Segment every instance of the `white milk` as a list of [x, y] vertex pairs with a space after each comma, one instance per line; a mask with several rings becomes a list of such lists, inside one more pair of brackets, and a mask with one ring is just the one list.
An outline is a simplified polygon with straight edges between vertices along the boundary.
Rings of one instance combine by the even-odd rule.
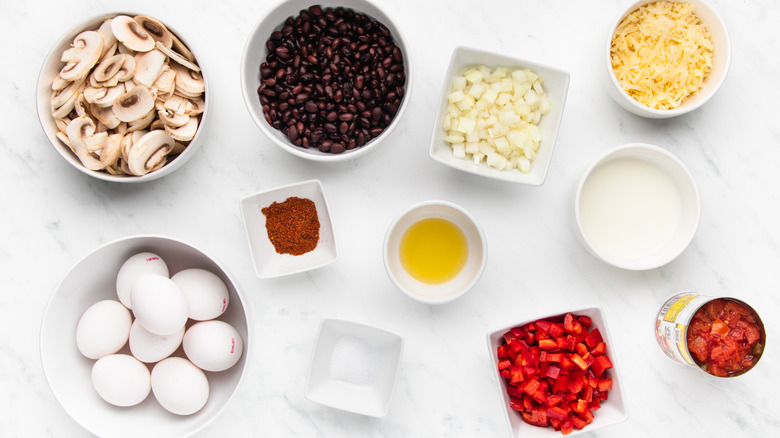
[[609, 161], [595, 168], [584, 183], [580, 197], [579, 213], [584, 234], [596, 251], [612, 257], [632, 258], [645, 256], [654, 252], [664, 246], [676, 233], [681, 219], [682, 207], [681, 195], [678, 186], [667, 173], [653, 164], [642, 159], [630, 157], [621, 157]]

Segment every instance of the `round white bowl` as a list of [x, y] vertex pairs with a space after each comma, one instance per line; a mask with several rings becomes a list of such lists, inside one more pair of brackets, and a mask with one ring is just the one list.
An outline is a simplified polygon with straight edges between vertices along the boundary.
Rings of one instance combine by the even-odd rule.
[[724, 22], [714, 8], [702, 0], [685, 0], [694, 6], [694, 11], [706, 27], [710, 34], [714, 49], [712, 69], [697, 92], [685, 99], [678, 108], [667, 110], [654, 109], [642, 104], [630, 96], [620, 85], [612, 69], [610, 49], [614, 31], [623, 19], [632, 12], [641, 6], [651, 3], [657, 0], [640, 0], [632, 4], [622, 11], [610, 26], [605, 47], [605, 72], [608, 80], [607, 89], [609, 94], [617, 104], [632, 113], [644, 117], [657, 119], [674, 117], [688, 113], [700, 107], [716, 94], [726, 77], [730, 66], [731, 54], [731, 48], [728, 34]]
[[[461, 207], [448, 201], [426, 201], [411, 206], [399, 214], [390, 224], [383, 243], [383, 259], [386, 272], [393, 283], [404, 293], [415, 300], [429, 304], [441, 304], [453, 301], [468, 292], [479, 280], [485, 268], [487, 260], [487, 245], [484, 232], [474, 217]], [[405, 231], [413, 224], [423, 219], [433, 217], [445, 219], [460, 227], [466, 238], [469, 251], [467, 263], [456, 276], [447, 282], [436, 284], [424, 283], [412, 277], [402, 266], [399, 253], [400, 241]]]
[[[103, 437], [126, 437], [149, 436], [186, 437], [203, 429], [221, 413], [236, 392], [245, 374], [251, 342], [251, 324], [244, 298], [234, 282], [223, 267], [201, 250], [174, 238], [151, 235], [138, 235], [124, 238], [108, 243], [91, 252], [74, 266], [55, 289], [49, 300], [42, 320], [40, 340], [41, 357], [44, 373], [55, 397], [70, 416], [91, 433]], [[217, 274], [229, 288], [229, 302], [227, 310], [218, 319], [231, 324], [243, 338], [244, 352], [238, 363], [228, 370], [216, 373], [206, 372], [210, 387], [209, 397], [204, 407], [193, 415], [180, 416], [169, 413], [157, 402], [151, 393], [143, 402], [135, 406], [122, 408], [111, 405], [99, 397], [92, 384], [91, 371], [95, 361], [82, 356], [76, 345], [76, 327], [81, 316], [88, 307], [103, 299], [116, 299], [116, 276], [123, 262], [133, 255], [145, 251], [155, 252], [167, 263], [171, 275], [184, 269], [201, 268]], [[127, 350], [126, 345], [120, 352]], [[173, 355], [180, 355], [180, 350]]]
[[[590, 165], [582, 177], [577, 188], [574, 208], [579, 237], [588, 251], [600, 260], [616, 267], [629, 270], [648, 270], [662, 266], [672, 261], [684, 251], [692, 240], [698, 227], [701, 209], [699, 192], [691, 174], [683, 163], [674, 155], [662, 148], [648, 144], [634, 143], [618, 147], [607, 152]], [[606, 249], [585, 232], [581, 215], [583, 186], [595, 170], [606, 163], [619, 158], [636, 158], [652, 164], [669, 176], [679, 191], [681, 203], [681, 215], [676, 231], [664, 242], [658, 242], [657, 248], [651, 252], [630, 256], [623, 254], [618, 255]]]
[[316, 147], [305, 148], [293, 145], [283, 133], [270, 125], [265, 118], [257, 90], [261, 84], [259, 71], [261, 63], [265, 61], [267, 53], [266, 43], [272, 32], [280, 29], [288, 17], [298, 15], [302, 9], [306, 9], [316, 3], [306, 0], [289, 0], [282, 2], [257, 23], [248, 37], [241, 60], [240, 80], [243, 98], [251, 117], [263, 132], [272, 142], [283, 150], [299, 157], [319, 162], [333, 162], [349, 160], [362, 156], [375, 149], [388, 137], [399, 123], [409, 103], [413, 80], [411, 56], [401, 33], [397, 27], [381, 9], [366, 0], [327, 0], [317, 3], [323, 8], [340, 6], [364, 13], [382, 23], [390, 30], [395, 43], [403, 53], [406, 79], [404, 96], [394, 118], [381, 134], [362, 146], [336, 154], [322, 152]]
[[[56, 136], [58, 129], [52, 116], [50, 103], [52, 94], [51, 85], [53, 80], [64, 65], [60, 60], [61, 55], [71, 44], [75, 36], [83, 31], [97, 29], [105, 19], [119, 15], [140, 15], [136, 12], [119, 11], [100, 15], [86, 20], [72, 28], [59, 38], [54, 46], [46, 57], [40, 72], [37, 84], [37, 108], [39, 120], [46, 136], [56, 151], [69, 163], [79, 171], [92, 177], [106, 181], [125, 183], [138, 183], [157, 179], [169, 174], [182, 167], [196, 152], [203, 142], [203, 127], [208, 119], [210, 104], [210, 90], [205, 69], [199, 64], [205, 87], [203, 95], [205, 106], [199, 122], [198, 130], [184, 151], [161, 168], [142, 176], [120, 176], [101, 171], [93, 171], [86, 168], [68, 146], [61, 142]], [[190, 45], [185, 38], [165, 21], [165, 26], [180, 39], [195, 56], [197, 60], [201, 60], [197, 50]]]

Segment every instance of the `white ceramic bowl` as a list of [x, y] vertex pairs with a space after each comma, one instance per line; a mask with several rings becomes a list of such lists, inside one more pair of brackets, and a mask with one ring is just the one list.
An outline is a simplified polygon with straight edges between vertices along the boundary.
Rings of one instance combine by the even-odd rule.
[[[240, 80], [243, 98], [251, 117], [263, 132], [272, 142], [283, 150], [299, 157], [320, 162], [334, 162], [348, 160], [362, 156], [378, 147], [392, 132], [399, 123], [409, 103], [413, 80], [412, 58], [400, 30], [380, 8], [365, 0], [327, 0], [320, 2], [314, 2], [307, 0], [288, 0], [280, 3], [258, 22], [248, 36], [241, 60]], [[260, 85], [260, 64], [264, 62], [268, 52], [266, 44], [272, 32], [281, 29], [288, 17], [297, 16], [301, 10], [305, 9], [318, 3], [323, 9], [329, 7], [343, 7], [364, 13], [382, 23], [390, 30], [395, 43], [403, 53], [406, 79], [404, 96], [394, 118], [381, 134], [362, 146], [339, 154], [325, 153], [314, 147], [304, 148], [293, 145], [287, 136], [270, 125], [266, 120], [257, 91]]]
[[[465, 47], [457, 47], [453, 53], [443, 83], [431, 140], [429, 155], [434, 161], [462, 171], [499, 180], [538, 186], [543, 184], [548, 171], [562, 118], [569, 85], [570, 76], [568, 72], [552, 67], [526, 60]], [[454, 157], [450, 144], [444, 141], [446, 134], [442, 127], [448, 101], [447, 97], [451, 90], [454, 78], [470, 68], [483, 65], [493, 68], [501, 66], [509, 68], [528, 68], [544, 78], [542, 84], [552, 106], [551, 110], [540, 118], [539, 126], [543, 135], [537, 154], [528, 173], [523, 173], [517, 169], [507, 170], [498, 170], [489, 166], [484, 162], [475, 165], [472, 160]]]
[[[390, 224], [383, 243], [383, 258], [386, 271], [392, 282], [404, 293], [415, 300], [429, 304], [440, 304], [452, 301], [462, 296], [478, 282], [485, 268], [487, 260], [487, 246], [485, 234], [476, 219], [460, 206], [446, 201], [426, 201], [411, 206], [399, 214]], [[411, 276], [402, 266], [399, 249], [402, 237], [409, 227], [420, 220], [433, 217], [445, 219], [458, 226], [465, 236], [468, 247], [468, 258], [465, 265], [455, 277], [443, 283], [435, 284], [424, 283]]]
[[628, 408], [625, 398], [620, 371], [615, 352], [615, 344], [608, 328], [603, 309], [599, 306], [588, 306], [539, 316], [508, 325], [487, 334], [487, 343], [490, 362], [504, 413], [512, 437], [523, 438], [558, 438], [562, 435], [551, 427], [538, 427], [525, 423], [517, 411], [509, 407], [510, 398], [507, 392], [507, 381], [499, 375], [498, 366], [497, 349], [504, 341], [503, 335], [512, 328], [543, 319], [553, 322], [556, 318], [562, 318], [567, 312], [576, 315], [584, 315], [590, 317], [592, 321], [591, 328], [598, 328], [607, 347], [607, 354], [614, 368], [606, 370], [607, 376], [613, 380], [613, 387], [608, 393], [608, 399], [601, 403], [601, 408], [593, 412], [594, 417], [593, 421], [581, 430], [574, 428], [569, 436], [592, 432], [598, 429], [625, 421], [628, 417]]
[[[210, 104], [210, 89], [203, 65], [199, 65], [205, 86], [205, 91], [203, 95], [205, 106], [199, 122], [198, 129], [195, 135], [183, 152], [168, 162], [164, 167], [142, 176], [122, 176], [112, 175], [103, 171], [93, 171], [86, 168], [68, 146], [61, 142], [56, 136], [58, 130], [51, 112], [52, 82], [64, 65], [60, 60], [61, 55], [71, 44], [75, 36], [86, 30], [96, 30], [105, 19], [120, 15], [140, 15], [134, 12], [115, 12], [100, 15], [89, 19], [79, 24], [68, 31], [60, 38], [47, 56], [41, 69], [37, 85], [37, 106], [38, 116], [44, 132], [54, 149], [69, 163], [78, 170], [90, 176], [106, 181], [126, 183], [137, 183], [157, 179], [169, 174], [182, 167], [196, 152], [203, 142], [203, 127], [208, 119]], [[197, 60], [201, 59], [196, 48], [192, 47], [182, 35], [166, 23], [163, 24], [180, 39], [195, 56]]]
[[[103, 437], [126, 437], [149, 436], [182, 437], [189, 436], [203, 429], [223, 411], [239, 387], [247, 368], [247, 359], [251, 349], [251, 324], [244, 298], [232, 279], [222, 266], [201, 250], [174, 238], [151, 235], [138, 235], [124, 238], [108, 243], [91, 252], [72, 268], [53, 292], [46, 307], [41, 325], [40, 346], [43, 369], [50, 387], [58, 401], [71, 417], [91, 433]], [[243, 338], [244, 352], [238, 363], [228, 370], [217, 373], [206, 372], [210, 387], [209, 398], [204, 407], [193, 415], [180, 416], [169, 413], [156, 401], [152, 393], [141, 403], [133, 407], [119, 408], [104, 402], [93, 388], [91, 374], [94, 361], [83, 356], [76, 347], [76, 325], [86, 309], [100, 300], [116, 298], [116, 277], [120, 267], [130, 256], [143, 251], [155, 252], [167, 263], [171, 275], [184, 269], [201, 268], [218, 275], [228, 287], [229, 301], [227, 311], [217, 319], [230, 323]]]
[[[256, 274], [259, 278], [269, 278], [303, 272], [325, 266], [334, 262], [338, 259], [338, 254], [335, 237], [327, 203], [321, 182], [317, 180], [309, 180], [263, 191], [246, 197], [241, 200], [240, 206], [251, 255]], [[278, 254], [270, 240], [266, 228], [266, 218], [261, 210], [275, 202], [283, 202], [290, 197], [297, 197], [311, 199], [315, 205], [320, 225], [320, 239], [315, 249], [307, 253], [295, 256], [288, 254]]]
[[326, 319], [321, 322], [315, 343], [305, 389], [305, 396], [308, 400], [346, 411], [374, 417], [383, 417], [387, 414], [397, 378], [404, 346], [404, 339], [396, 334], [374, 326], [336, 319]]
[[685, 0], [694, 6], [694, 11], [701, 20], [710, 34], [714, 48], [712, 69], [702, 84], [702, 88], [686, 99], [678, 108], [667, 110], [654, 109], [640, 103], [630, 96], [620, 85], [612, 69], [611, 56], [611, 44], [615, 29], [625, 17], [643, 5], [654, 2], [656, 0], [643, 0], [632, 3], [620, 13], [609, 28], [605, 50], [605, 73], [608, 83], [606, 87], [609, 94], [617, 104], [632, 113], [643, 117], [659, 119], [673, 117], [688, 113], [700, 107], [716, 94], [726, 77], [730, 66], [731, 52], [729, 37], [724, 22], [714, 8], [702, 0]]
[[[597, 258], [616, 267], [631, 270], [645, 270], [659, 267], [670, 262], [683, 252], [695, 235], [699, 222], [701, 209], [699, 192], [691, 174], [683, 163], [674, 155], [662, 148], [647, 144], [635, 143], [621, 146], [607, 152], [591, 164], [583, 175], [577, 188], [575, 202], [575, 217], [579, 235], [585, 247]], [[638, 206], [642, 208], [657, 207], [661, 215], [656, 223], [674, 224], [661, 231], [657, 229], [643, 228], [646, 232], [640, 236], [649, 236], [652, 230], [660, 238], [646, 241], [635, 240], [631, 247], [626, 246], [617, 250], [609, 242], [626, 229], [637, 229], [634, 223], [622, 222], [623, 218], [635, 216], [631, 214], [612, 216], [620, 219], [613, 227], [603, 230], [606, 234], [584, 224], [586, 211], [590, 207], [588, 199], [583, 199], [583, 189], [588, 181], [596, 171], [606, 164], [613, 164], [622, 159], [622, 163], [649, 163], [655, 171], [651, 174], [665, 176], [660, 182], [667, 184], [640, 187], [635, 195], [654, 201]], [[628, 188], [647, 175], [647, 171], [635, 172], [635, 168], [622, 173], [614, 179], [623, 188]], [[653, 198], [661, 192], [647, 191], [654, 187], [666, 187], [673, 192], [665, 191], [661, 197]], [[674, 196], [675, 188], [680, 197], [676, 202], [669, 204], [668, 192]], [[662, 214], [673, 210], [676, 221]], [[630, 239], [641, 234], [635, 233], [620, 242], [626, 242]], [[603, 182], [604, 171], [597, 178]], [[630, 196], [636, 199], [632, 193], [623, 194], [624, 197]], [[628, 208], [616, 213], [628, 213]], [[659, 208], [664, 206], [672, 206], [664, 210]]]

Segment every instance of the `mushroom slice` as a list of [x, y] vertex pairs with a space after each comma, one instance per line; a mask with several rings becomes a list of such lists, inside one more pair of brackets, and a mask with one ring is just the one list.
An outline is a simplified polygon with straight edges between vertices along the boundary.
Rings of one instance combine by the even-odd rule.
[[97, 29], [97, 33], [99, 33], [103, 39], [104, 45], [104, 51], [102, 57], [112, 56], [117, 51], [118, 47], [117, 40], [112, 31], [111, 26], [112, 18], [107, 18], [109, 19], [104, 20], [100, 27]]
[[142, 118], [154, 109], [154, 98], [148, 89], [142, 86], [137, 85], [117, 99], [113, 105], [113, 111], [117, 118], [124, 122], [131, 122]]
[[133, 143], [129, 151], [128, 158], [128, 166], [132, 174], [139, 175], [145, 175], [151, 171], [162, 162], [174, 147], [174, 139], [161, 130], [155, 130], [148, 133]]
[[133, 80], [137, 83], [149, 87], [150, 88], [162, 71], [166, 63], [166, 56], [158, 50], [153, 50], [139, 55], [136, 59], [136, 66]]
[[121, 122], [117, 127], [113, 129], [114, 133], [123, 134], [127, 132], [127, 123], [125, 122]]
[[163, 94], [167, 95], [171, 95], [175, 88], [175, 80], [176, 74], [175, 70], [171, 69], [169, 66], [165, 65], [162, 71], [155, 81], [151, 86], [156, 89]]
[[96, 88], [88, 87], [84, 91], [85, 97], [88, 102], [101, 107], [110, 107], [115, 104], [115, 102], [123, 96], [125, 90], [123, 85], [118, 85], [108, 88]]
[[91, 104], [89, 108], [91, 113], [93, 117], [103, 124], [109, 129], [114, 129], [118, 127], [121, 122], [116, 116], [113, 111], [113, 106], [103, 107], [99, 106], [95, 104]]
[[163, 104], [163, 108], [172, 111], [172, 112], [183, 113], [186, 111], [187, 99], [177, 95], [172, 95], [165, 100]]
[[85, 99], [83, 93], [79, 93], [76, 98], [74, 105], [74, 109], [77, 116], [81, 117], [89, 114], [88, 108], [88, 104]]
[[57, 132], [56, 137], [67, 146], [75, 153], [75, 151], [66, 134], [62, 132]]
[[72, 81], [84, 79], [88, 74], [91, 68], [96, 64], [103, 52], [103, 39], [97, 31], [84, 31], [75, 37], [71, 46], [68, 50], [64, 51], [61, 57], [61, 61], [66, 63], [59, 73], [60, 77], [64, 80]]
[[164, 130], [165, 125], [163, 121], [158, 118], [153, 121], [149, 126], [150, 130]]
[[115, 164], [121, 155], [121, 143], [124, 136], [123, 134], [113, 134], [108, 136], [104, 147], [100, 155], [100, 161], [107, 169], [115, 165]]
[[179, 142], [175, 142], [172, 150], [170, 154], [173, 155], [182, 153], [186, 149], [186, 145]]
[[105, 146], [106, 142], [108, 138], [108, 134], [104, 131], [100, 132], [98, 127], [93, 135], [84, 138], [84, 141], [87, 147], [87, 152], [93, 156], [100, 156], [100, 151], [102, 151]]
[[162, 44], [164, 47], [169, 48], [173, 46], [173, 38], [171, 33], [164, 24], [157, 20], [147, 16], [139, 15], [134, 17], [134, 19], [141, 27], [145, 31], [152, 36], [156, 42]]
[[61, 78], [59, 74], [53, 79], [52, 84], [52, 89], [53, 91], [57, 91], [61, 90], [65, 88], [73, 82], [71, 81], [67, 81]]
[[183, 114], [164, 109], [162, 110], [158, 110], [157, 115], [158, 113], [159, 118], [165, 125], [173, 128], [177, 128], [185, 125], [189, 120], [190, 116]]
[[124, 60], [121, 67], [117, 73], [116, 76], [119, 82], [124, 82], [128, 81], [132, 79], [135, 73], [136, 63], [134, 57], [130, 55], [122, 54]]
[[173, 44], [172, 49], [183, 56], [189, 61], [194, 63], [196, 59], [194, 55], [187, 47], [176, 35], [172, 34]]
[[91, 118], [85, 116], [73, 119], [67, 126], [66, 133], [71, 144], [72, 148], [76, 155], [85, 167], [91, 170], [99, 170], [104, 167], [98, 158], [93, 155], [88, 151], [88, 147], [85, 139], [93, 135], [95, 131], [95, 125]]
[[186, 108], [184, 114], [191, 116], [195, 116], [201, 114], [205, 109], [205, 102], [203, 98], [199, 98], [197, 99], [188, 99], [187, 101]]
[[198, 119], [194, 117], [190, 117], [187, 123], [183, 126], [174, 128], [169, 126], [165, 126], [165, 132], [169, 135], [175, 140], [185, 142], [192, 140], [198, 128]]
[[151, 50], [155, 47], [155, 39], [147, 32], [131, 17], [124, 15], [118, 15], [112, 19], [111, 28], [113, 35], [128, 48], [137, 52], [147, 52]]
[[66, 102], [71, 101], [75, 102], [75, 98], [81, 93], [84, 87], [85, 81], [80, 80], [72, 82], [66, 87], [62, 89], [54, 91], [52, 94], [51, 104], [52, 110], [62, 107]]
[[114, 55], [107, 58], [101, 62], [97, 66], [93, 71], [92, 76], [99, 82], [104, 82], [115, 76], [121, 68], [125, 60], [125, 55], [117, 54], [119, 55]]
[[128, 122], [127, 132], [134, 132], [142, 130], [147, 128], [153, 122], [155, 118], [156, 113], [153, 108], [149, 113], [140, 119], [134, 121]]
[[57, 127], [60, 133], [65, 133], [67, 126], [67, 125], [70, 121], [70, 119], [62, 118], [55, 118], [55, 124]]
[[175, 82], [177, 91], [181, 92], [184, 96], [191, 97], [197, 97], [205, 91], [205, 84], [202, 75], [199, 73], [176, 64], [172, 64], [172, 68], [176, 71], [176, 77]]
[[199, 73], [200, 69], [195, 63], [191, 62], [181, 55], [169, 48], [164, 46], [159, 40], [156, 44], [157, 49], [161, 51], [171, 59], [179, 64]]

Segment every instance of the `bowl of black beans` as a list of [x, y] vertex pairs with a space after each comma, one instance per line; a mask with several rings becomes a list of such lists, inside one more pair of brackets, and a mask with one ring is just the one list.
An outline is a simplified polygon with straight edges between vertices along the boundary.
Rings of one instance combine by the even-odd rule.
[[318, 161], [340, 161], [357, 157], [375, 148], [397, 125], [409, 101], [409, 93], [412, 81], [411, 58], [398, 30], [386, 15], [374, 5], [363, 0], [324, 1], [316, 5], [307, 0], [288, 0], [273, 9], [259, 21], [249, 36], [242, 58], [241, 81], [243, 96], [250, 114], [264, 134], [284, 150], [300, 157]]

